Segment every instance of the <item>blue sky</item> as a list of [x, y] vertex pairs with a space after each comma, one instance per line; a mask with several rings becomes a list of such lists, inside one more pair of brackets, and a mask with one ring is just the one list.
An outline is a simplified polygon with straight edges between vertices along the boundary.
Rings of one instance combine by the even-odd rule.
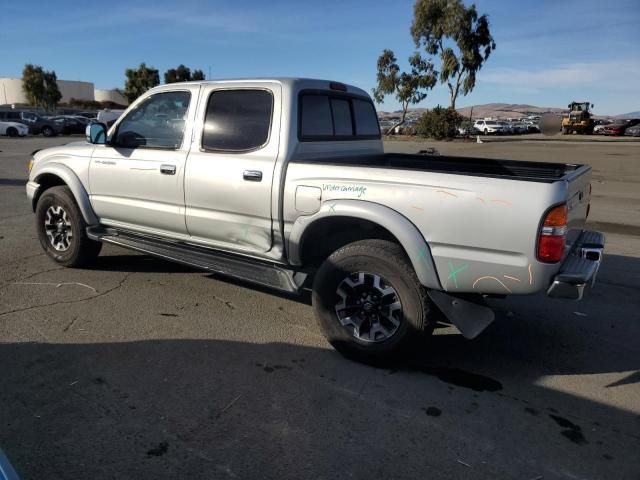
[[[125, 68], [144, 62], [164, 71], [181, 63], [212, 73], [213, 78], [257, 76], [298, 76], [327, 78], [352, 83], [369, 91], [374, 86], [376, 58], [384, 48], [393, 48], [402, 66], [415, 48], [409, 34], [413, 0], [322, 0], [174, 1], [157, 0], [90, 2], [43, 0], [23, 2], [3, 2], [0, 25], [0, 76], [20, 76], [24, 63], [34, 63], [56, 71], [59, 79], [92, 81], [99, 88], [123, 87]], [[618, 114], [640, 109], [640, 0], [495, 1], [475, 1], [480, 12], [488, 14], [497, 48], [479, 75], [474, 92], [458, 100], [457, 106], [494, 102], [519, 103], [564, 107], [571, 99], [593, 101], [597, 114]], [[448, 105], [448, 93], [445, 85], [438, 85], [420, 106]], [[390, 97], [381, 108], [388, 110], [397, 108], [397, 103]]]

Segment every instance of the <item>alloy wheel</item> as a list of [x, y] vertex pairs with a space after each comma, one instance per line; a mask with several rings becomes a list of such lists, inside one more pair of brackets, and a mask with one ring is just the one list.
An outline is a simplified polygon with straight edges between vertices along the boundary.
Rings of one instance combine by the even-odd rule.
[[73, 236], [72, 226], [67, 213], [61, 206], [51, 206], [47, 209], [44, 223], [45, 231], [52, 247], [58, 251], [65, 251], [70, 248]]
[[338, 286], [336, 293], [340, 299], [335, 306], [335, 312], [339, 321], [356, 339], [366, 342], [381, 342], [387, 340], [396, 333], [402, 321], [402, 305], [395, 288], [378, 275], [365, 272], [356, 272], [343, 279]]

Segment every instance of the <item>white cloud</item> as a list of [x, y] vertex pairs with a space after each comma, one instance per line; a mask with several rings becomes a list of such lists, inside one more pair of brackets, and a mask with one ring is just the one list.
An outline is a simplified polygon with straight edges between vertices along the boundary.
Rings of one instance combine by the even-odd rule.
[[557, 67], [537, 69], [497, 68], [481, 72], [478, 77], [478, 83], [484, 82], [511, 87], [516, 91], [535, 92], [551, 88], [601, 87], [617, 91], [637, 91], [636, 79], [640, 78], [640, 62], [627, 60], [611, 60], [611, 61], [588, 63], [575, 63]]

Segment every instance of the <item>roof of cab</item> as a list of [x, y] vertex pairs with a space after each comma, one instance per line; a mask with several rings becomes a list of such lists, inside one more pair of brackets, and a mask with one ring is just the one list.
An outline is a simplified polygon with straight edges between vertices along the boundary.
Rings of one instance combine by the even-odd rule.
[[257, 77], [255, 78], [236, 78], [209, 80], [195, 81], [165, 84], [156, 87], [152, 90], [159, 90], [176, 88], [179, 85], [205, 85], [254, 83], [276, 83], [280, 84], [284, 87], [294, 90], [309, 89], [323, 89], [330, 90], [330, 83], [339, 83], [347, 87], [347, 92], [367, 96], [369, 96], [367, 92], [355, 86], [331, 80], [289, 77]]

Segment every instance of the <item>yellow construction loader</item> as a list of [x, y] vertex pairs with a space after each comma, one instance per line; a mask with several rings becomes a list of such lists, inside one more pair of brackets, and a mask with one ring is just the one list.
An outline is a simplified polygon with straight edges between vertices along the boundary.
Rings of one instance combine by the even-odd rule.
[[563, 117], [561, 129], [563, 134], [569, 134], [573, 133], [578, 134], [592, 134], [595, 124], [595, 122], [590, 112], [590, 108], [594, 106], [588, 102], [572, 102], [568, 105], [569, 111], [568, 116]]

